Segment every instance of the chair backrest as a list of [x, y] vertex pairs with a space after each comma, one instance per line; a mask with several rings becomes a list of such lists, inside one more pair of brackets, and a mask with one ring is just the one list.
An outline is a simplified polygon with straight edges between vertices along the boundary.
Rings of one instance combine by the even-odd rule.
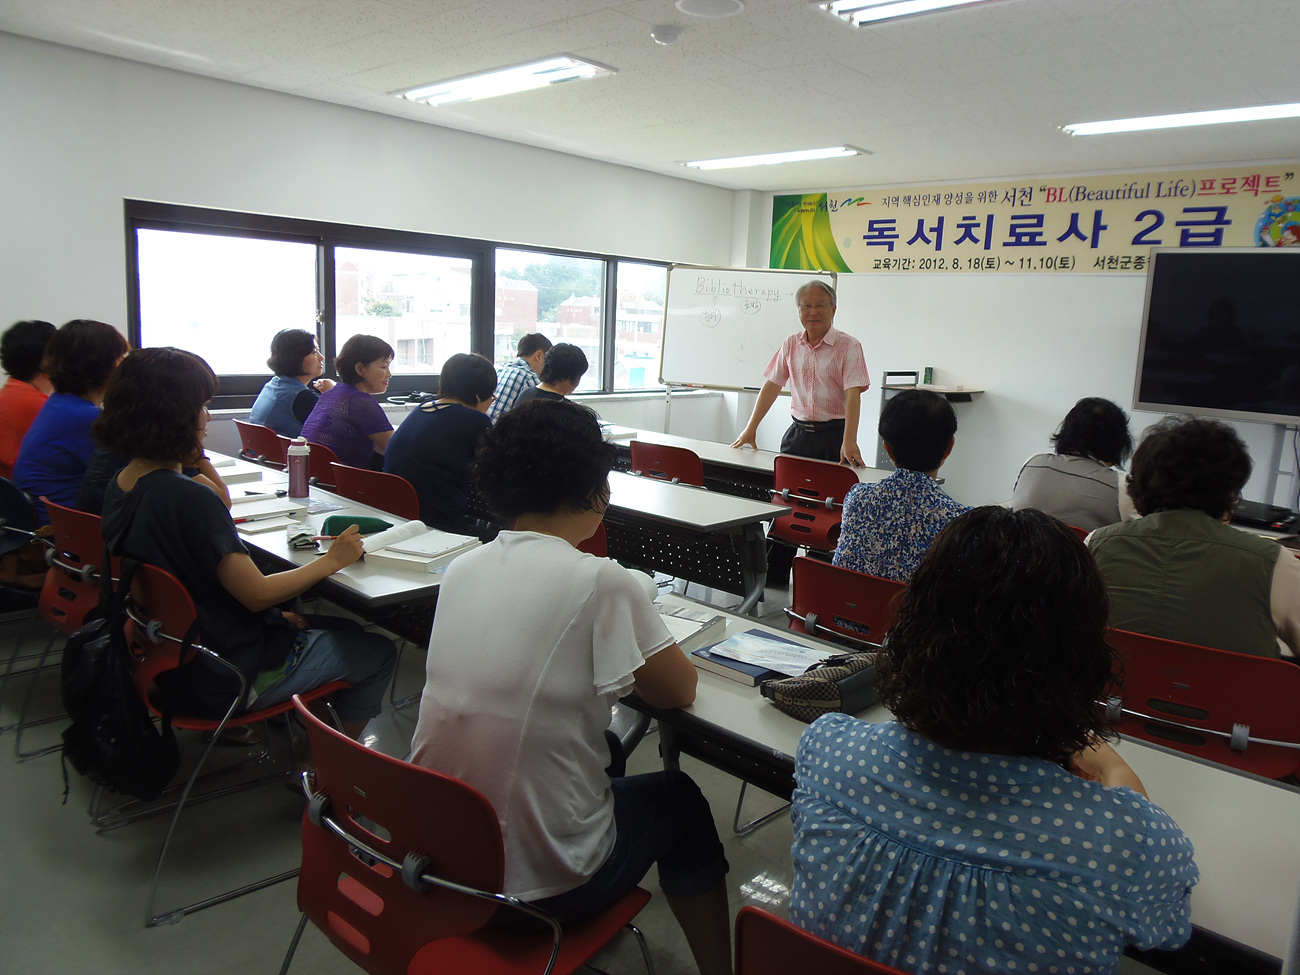
[[[497, 816], [487, 799], [460, 780], [386, 756], [351, 739], [321, 722], [295, 697], [298, 713], [307, 729], [315, 765], [312, 793], [326, 798], [329, 817], [372, 850], [398, 863], [412, 863], [408, 871], [393, 870], [315, 821], [323, 803], [314, 799], [304, 815], [302, 861], [298, 884], [298, 907], [348, 958], [372, 975], [405, 975], [422, 946], [437, 939], [471, 933], [482, 927], [494, 912], [496, 904], [434, 885], [408, 884], [403, 875], [434, 874], [443, 879], [480, 890], [499, 893], [504, 875], [503, 843]], [[428, 858], [422, 865], [407, 858]]]
[[284, 447], [275, 431], [269, 427], [243, 420], [234, 420], [239, 433], [243, 455], [248, 459], [271, 466], [283, 469], [286, 463]]
[[1066, 525], [1081, 541], [1086, 539], [1087, 536], [1091, 533], [1090, 530], [1078, 526], [1070, 525]]
[[46, 557], [50, 566], [39, 598], [39, 608], [43, 618], [61, 634], [70, 635], [83, 625], [87, 614], [99, 605], [99, 563], [103, 557], [104, 542], [101, 535], [101, 516], [65, 507], [42, 497], [50, 519], [53, 547]]
[[577, 546], [580, 551], [603, 558], [607, 557], [608, 551], [607, 532], [603, 520], [598, 526], [596, 532]]
[[853, 469], [839, 464], [782, 454], [775, 459], [773, 501], [790, 507], [793, 511], [777, 518], [772, 525], [771, 534], [792, 544], [824, 551], [834, 551], [839, 535], [843, 501], [849, 490], [859, 482]]
[[[861, 573], [808, 557], [796, 557], [793, 563], [791, 596], [792, 604], [786, 611], [791, 629], [820, 637], [844, 637], [851, 641], [879, 645], [896, 616], [896, 600], [907, 589], [903, 583]], [[845, 626], [841, 620], [854, 625]]]
[[419, 498], [413, 486], [406, 479], [394, 474], [353, 467], [334, 462], [331, 466], [336, 493], [344, 497], [370, 506], [408, 520], [418, 520], [420, 516]]
[[793, 972], [814, 972], [818, 975], [907, 975], [899, 970], [864, 957], [810, 933], [782, 918], [753, 906], [744, 906], [736, 917], [736, 975], [788, 975]]
[[631, 458], [631, 468], [633, 473], [673, 482], [699, 486], [703, 486], [703, 466], [700, 457], [694, 452], [686, 448], [633, 440], [629, 443]]
[[[1300, 760], [1300, 668], [1287, 661], [1236, 653], [1110, 628], [1107, 640], [1122, 653], [1124, 668], [1122, 709], [1113, 702], [1109, 712], [1117, 731], [1129, 736], [1147, 740], [1214, 762], [1272, 778], [1279, 778], [1297, 771]], [[1289, 743], [1291, 747], [1266, 742]]]
[[[325, 445], [308, 441], [310, 450], [309, 463], [309, 477], [316, 484], [327, 489], [335, 488], [334, 473], [331, 465], [339, 462], [337, 456], [332, 449]], [[286, 467], [287, 465], [287, 450], [293, 439], [278, 433], [277, 437], [286, 452]]]
[[184, 585], [173, 575], [160, 567], [148, 564], [140, 564], [131, 583], [126, 635], [134, 659], [136, 687], [143, 699], [152, 704], [151, 689], [158, 675], [181, 664], [182, 643], [186, 638], [197, 639], [197, 613], [191, 597]]

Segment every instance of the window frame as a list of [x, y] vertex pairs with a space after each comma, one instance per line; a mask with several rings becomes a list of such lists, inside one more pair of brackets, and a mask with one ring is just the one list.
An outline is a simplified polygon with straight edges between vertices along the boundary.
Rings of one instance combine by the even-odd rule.
[[[617, 318], [617, 270], [619, 261], [668, 267], [670, 262], [644, 258], [516, 243], [381, 228], [129, 199], [124, 201], [128, 341], [139, 348], [141, 328], [139, 271], [136, 230], [145, 229], [310, 243], [316, 247], [317, 329], [327, 373], [333, 373], [336, 342], [335, 271], [334, 248], [353, 247], [465, 259], [471, 262], [470, 349], [493, 359], [495, 330], [496, 248], [532, 251], [556, 256], [597, 260], [604, 264], [601, 333], [602, 381], [599, 393], [613, 393]], [[247, 409], [271, 373], [267, 372], [220, 375], [221, 391], [212, 403], [215, 409]], [[437, 390], [437, 373], [394, 374], [388, 393], [389, 397]], [[622, 393], [659, 391], [652, 387], [641, 390], [618, 390]]]

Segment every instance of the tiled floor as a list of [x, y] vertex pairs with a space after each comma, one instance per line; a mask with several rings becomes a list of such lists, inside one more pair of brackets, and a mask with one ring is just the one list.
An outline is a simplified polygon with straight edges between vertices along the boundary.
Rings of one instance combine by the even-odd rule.
[[[98, 835], [87, 820], [88, 785], [72, 772], [67, 804], [58, 754], [20, 764], [12, 758], [13, 734], [0, 735], [0, 972], [15, 975], [94, 972], [98, 975], [140, 975], [277, 972], [297, 920], [293, 882], [284, 883], [156, 928], [144, 928], [145, 897], [164, 823], [155, 818]], [[303, 801], [274, 785], [207, 803], [184, 820], [160, 894], [161, 908], [295, 866]], [[783, 816], [743, 839], [731, 834], [731, 821], [740, 784], [735, 779], [686, 758], [682, 762], [709, 799], [730, 860], [731, 909], [750, 903], [783, 912], [791, 879], [789, 819]], [[649, 941], [658, 975], [694, 972], [688, 950], [652, 875], [644, 883], [656, 895], [637, 921]], [[327, 975], [357, 971], [317, 931], [307, 930], [291, 971]], [[417, 709], [412, 707], [397, 714], [386, 712], [368, 728], [368, 743], [390, 755], [405, 754]], [[595, 961], [611, 974], [643, 971], [635, 943], [624, 934]], [[0, 661], [12, 645], [39, 646], [48, 637], [38, 621], [0, 630]], [[398, 693], [414, 693], [422, 684], [422, 653], [404, 653]], [[653, 734], [633, 753], [629, 772], [660, 768]], [[0, 703], [0, 726], [14, 721], [16, 701], [26, 687], [26, 677], [14, 680]], [[57, 678], [45, 673], [37, 686], [38, 707], [54, 707], [57, 701]], [[751, 789], [744, 806], [747, 818], [780, 805], [774, 798]], [[56, 738], [58, 724], [36, 730], [24, 749]], [[771, 590], [767, 606], [780, 609], [785, 593]], [[1121, 972], [1146, 971], [1126, 963]]]

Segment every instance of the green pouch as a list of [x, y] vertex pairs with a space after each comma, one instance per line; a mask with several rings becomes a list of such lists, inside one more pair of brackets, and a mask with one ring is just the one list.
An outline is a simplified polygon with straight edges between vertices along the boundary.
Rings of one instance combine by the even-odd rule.
[[322, 524], [321, 534], [327, 536], [339, 535], [351, 525], [357, 525], [362, 535], [372, 534], [393, 527], [392, 523], [376, 517], [344, 515], [329, 515]]

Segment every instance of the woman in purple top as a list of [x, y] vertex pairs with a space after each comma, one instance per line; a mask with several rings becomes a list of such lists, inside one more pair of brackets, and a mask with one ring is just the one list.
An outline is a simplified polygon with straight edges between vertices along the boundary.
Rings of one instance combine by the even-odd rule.
[[322, 395], [303, 425], [302, 434], [309, 442], [322, 444], [332, 449], [343, 465], [382, 469], [384, 451], [394, 428], [374, 396], [386, 391], [391, 375], [391, 367], [394, 351], [388, 343], [376, 336], [355, 335], [345, 342], [336, 359], [339, 383]]

